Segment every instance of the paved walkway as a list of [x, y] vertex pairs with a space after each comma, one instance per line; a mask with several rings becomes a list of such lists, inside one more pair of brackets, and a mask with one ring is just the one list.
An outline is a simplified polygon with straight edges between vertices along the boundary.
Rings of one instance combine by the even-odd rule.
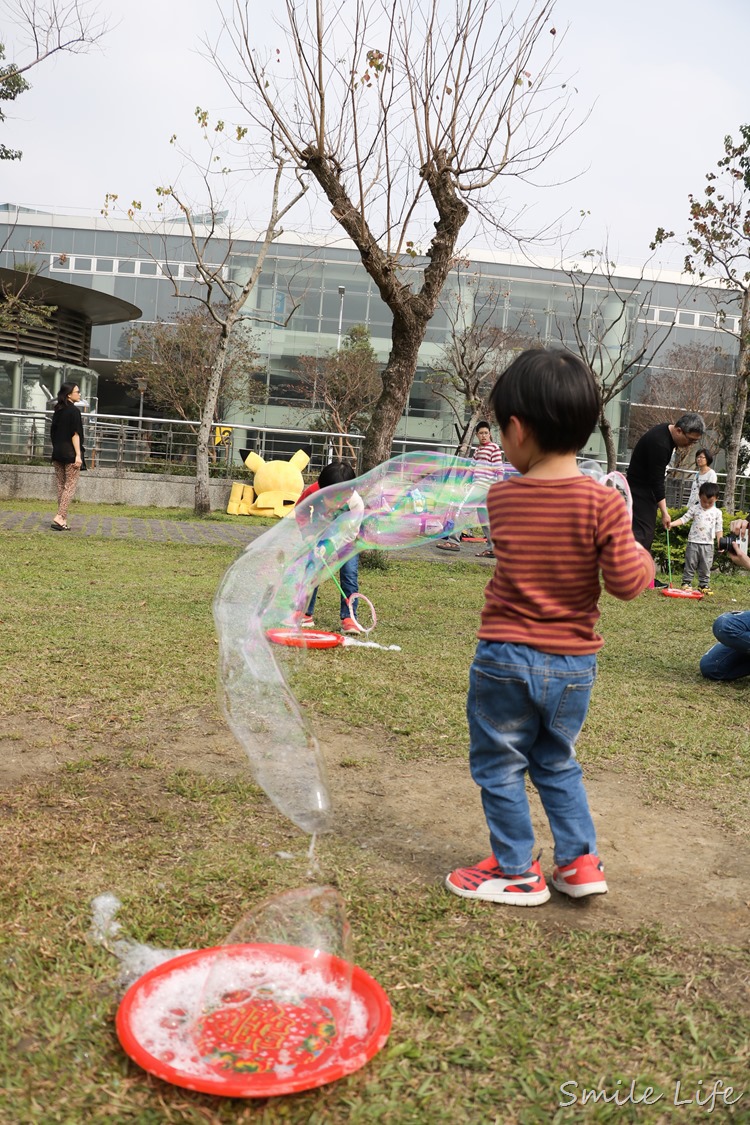
[[[240, 550], [266, 530], [265, 526], [255, 526], [248, 517], [247, 524], [241, 524], [194, 520], [174, 520], [155, 518], [107, 517], [76, 512], [69, 517], [72, 534], [119, 539], [132, 539], [151, 542], [170, 542], [204, 546], [233, 546]], [[476, 554], [483, 544], [466, 543], [459, 554], [439, 550], [431, 543], [423, 546], [407, 548], [393, 553], [401, 558], [414, 558], [447, 564], [470, 560], [489, 567], [491, 560], [477, 559]], [[49, 511], [3, 511], [0, 505], [0, 531], [57, 534], [50, 529], [51, 517]]]
[[[234, 545], [242, 549], [266, 528], [210, 521], [190, 520], [148, 519], [125, 517], [109, 517], [76, 513], [69, 516], [69, 521], [73, 534], [111, 538], [124, 538], [158, 542], [173, 542], [197, 545]], [[49, 512], [0, 511], [0, 529], [18, 532], [42, 532], [56, 535], [50, 528], [51, 518]]]

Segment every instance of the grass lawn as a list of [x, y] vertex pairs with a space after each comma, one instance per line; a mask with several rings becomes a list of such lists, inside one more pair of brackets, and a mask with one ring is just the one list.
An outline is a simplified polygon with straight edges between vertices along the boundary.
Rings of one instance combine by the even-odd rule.
[[[241, 771], [212, 773], [201, 760], [201, 726], [216, 724], [212, 595], [234, 552], [225, 548], [5, 533], [0, 561], [3, 707], [0, 742], [5, 759], [59, 754], [59, 768], [27, 769], [1, 791], [0, 984], [0, 1121], [11, 1123], [220, 1123], [460, 1123], [704, 1120], [706, 1109], [673, 1106], [677, 1079], [684, 1099], [720, 1078], [745, 1095], [727, 1114], [750, 1121], [750, 957], [730, 940], [711, 946], [650, 928], [589, 930], [545, 923], [544, 910], [517, 911], [461, 901], [419, 879], [395, 878], [374, 853], [334, 834], [318, 841], [324, 877], [342, 889], [355, 936], [357, 961], [380, 981], [394, 1004], [394, 1026], [388, 1046], [363, 1071], [322, 1090], [259, 1104], [219, 1100], [169, 1087], [146, 1075], [123, 1055], [114, 1033], [116, 961], [86, 938], [92, 896], [113, 889], [124, 902], [123, 922], [133, 937], [162, 947], [193, 947], [220, 942], [244, 912], [270, 894], [305, 883], [305, 864], [278, 859], [277, 851], [302, 851], [306, 842]], [[649, 802], [681, 805], [724, 824], [738, 842], [747, 837], [750, 765], [746, 686], [701, 683], [695, 669], [718, 611], [750, 605], [747, 576], [718, 576], [713, 602], [678, 602], [651, 593], [628, 605], [604, 598], [602, 625], [607, 641], [580, 752], [584, 764], [602, 764], [638, 781]], [[361, 568], [360, 586], [378, 607], [378, 641], [403, 648], [356, 662], [336, 651], [291, 661], [296, 690], [312, 716], [356, 724], [376, 751], [386, 737], [404, 763], [433, 764], [466, 756], [465, 689], [487, 567], [401, 562], [394, 554], [386, 570]], [[657, 1104], [561, 1106], [560, 1084], [628, 1089], [632, 1080], [663, 1095]], [[196, 729], [194, 766], [170, 762], [169, 744], [191, 722]], [[334, 588], [323, 590], [316, 618], [322, 627], [338, 620]], [[702, 895], [700, 886], [677, 887], [679, 872], [661, 871], [655, 855], [653, 877], [675, 881], [675, 894]]]

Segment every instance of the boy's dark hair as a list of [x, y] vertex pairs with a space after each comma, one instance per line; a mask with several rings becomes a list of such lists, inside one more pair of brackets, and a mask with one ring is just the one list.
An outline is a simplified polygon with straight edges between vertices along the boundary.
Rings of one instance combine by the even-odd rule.
[[480, 430], [486, 429], [491, 432], [491, 427], [489, 422], [485, 420], [481, 420], [476, 426], [474, 430], [474, 435], [476, 436]]
[[700, 485], [699, 490], [699, 496], [704, 496], [708, 498], [714, 497], [718, 497], [720, 489], [717, 483], [713, 482], [707, 482]]
[[516, 416], [530, 428], [542, 452], [568, 453], [582, 449], [595, 427], [599, 416], [601, 399], [593, 374], [580, 358], [567, 351], [540, 348], [523, 351], [498, 378], [490, 396], [490, 402], [501, 430], [507, 429], [511, 416]]
[[695, 458], [697, 463], [697, 457], [701, 454], [705, 455], [707, 466], [709, 466], [714, 462], [714, 458], [710, 451], [706, 448], [701, 448], [696, 451]]
[[331, 485], [347, 482], [355, 479], [356, 475], [355, 471], [350, 463], [339, 460], [334, 460], [323, 468], [318, 478], [318, 483], [321, 489], [325, 488]]

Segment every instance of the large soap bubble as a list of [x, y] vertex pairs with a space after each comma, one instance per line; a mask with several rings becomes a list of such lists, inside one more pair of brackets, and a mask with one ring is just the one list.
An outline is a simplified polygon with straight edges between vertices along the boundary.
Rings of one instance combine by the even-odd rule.
[[314, 587], [362, 549], [395, 550], [421, 544], [481, 523], [489, 484], [475, 481], [476, 461], [430, 452], [407, 454], [387, 462], [353, 482], [334, 485], [311, 495], [289, 515], [252, 542], [225, 574], [215, 598], [214, 615], [220, 644], [219, 673], [221, 703], [230, 727], [247, 754], [254, 777], [280, 811], [305, 832], [314, 833], [330, 828], [330, 802], [324, 764], [317, 740], [309, 728], [288, 685], [275, 647], [268, 642], [267, 630], [282, 627], [305, 610]]
[[[280, 665], [278, 648], [269, 642], [267, 631], [282, 628], [305, 611], [313, 588], [361, 550], [394, 550], [419, 545], [485, 522], [488, 481], [476, 481], [477, 461], [431, 452], [406, 454], [385, 463], [359, 478], [315, 492], [289, 515], [254, 541], [224, 575], [215, 599], [214, 613], [220, 646], [219, 674], [221, 702], [230, 727], [247, 754], [254, 777], [280, 811], [305, 832], [314, 833], [330, 828], [330, 802], [324, 764], [317, 741], [304, 719]], [[614, 486], [630, 501], [626, 479], [619, 474], [605, 474], [597, 462], [588, 462], [580, 467], [605, 486]], [[499, 471], [506, 476], [516, 473], [508, 464]]]

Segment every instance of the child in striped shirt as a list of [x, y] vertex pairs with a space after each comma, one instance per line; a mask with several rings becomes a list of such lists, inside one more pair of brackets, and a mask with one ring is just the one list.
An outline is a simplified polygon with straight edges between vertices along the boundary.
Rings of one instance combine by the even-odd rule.
[[[490, 424], [484, 421], [478, 424], [474, 432], [479, 444], [472, 455], [477, 465], [474, 474], [475, 483], [490, 485], [503, 478], [503, 455], [502, 448], [492, 440]], [[478, 553], [479, 557], [494, 557], [486, 507], [479, 512], [482, 530], [487, 543], [487, 547]]]
[[[473, 458], [477, 464], [474, 471], [473, 482], [485, 487], [503, 478], [503, 452], [501, 447], [492, 440], [491, 428], [488, 422], [480, 421], [473, 432], [479, 443], [473, 453]], [[478, 510], [482, 531], [486, 541], [486, 547], [478, 552], [478, 557], [494, 558], [486, 507], [482, 506]], [[438, 549], [456, 552], [460, 551], [460, 540], [458, 535], [450, 535], [434, 544]]]
[[538, 906], [551, 897], [538, 858], [533, 858], [534, 838], [525, 786], [527, 772], [540, 795], [555, 842], [553, 887], [574, 899], [607, 890], [575, 744], [586, 716], [602, 639], [596, 632], [601, 572], [607, 592], [623, 600], [633, 599], [648, 586], [654, 575], [653, 559], [634, 539], [627, 508], [620, 494], [579, 473], [575, 453], [586, 444], [599, 416], [600, 396], [593, 375], [580, 359], [564, 351], [537, 349], [521, 353], [498, 379], [491, 396], [506, 456], [521, 474], [489, 487], [488, 510], [497, 563], [487, 588], [467, 701], [471, 773], [481, 791], [493, 855], [474, 866], [455, 870], [446, 877], [447, 889], [460, 896], [520, 906]]

